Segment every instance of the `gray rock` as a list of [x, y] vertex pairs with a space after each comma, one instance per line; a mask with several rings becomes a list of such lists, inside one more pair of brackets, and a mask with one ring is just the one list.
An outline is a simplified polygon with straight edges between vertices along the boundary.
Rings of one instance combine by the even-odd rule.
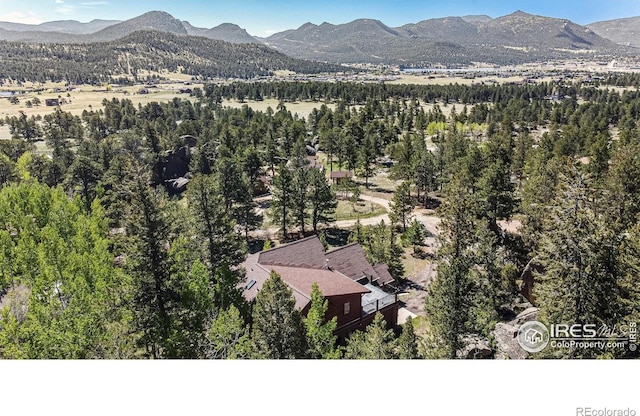
[[519, 326], [527, 322], [537, 320], [539, 309], [536, 307], [529, 307], [516, 316], [516, 318], [511, 322]]
[[492, 334], [495, 340], [497, 350], [495, 356], [496, 359], [523, 359], [527, 358], [528, 354], [526, 351], [521, 348], [517, 340], [517, 335], [519, 327], [511, 324], [512, 323], [506, 323], [498, 322], [495, 329]]
[[521, 348], [517, 340], [518, 331], [521, 325], [530, 321], [537, 320], [539, 309], [535, 307], [530, 307], [523, 311], [513, 320], [505, 323], [501, 322], [497, 323], [495, 329], [491, 333], [495, 340], [497, 350], [495, 356], [496, 359], [524, 359], [528, 357], [528, 353]]
[[489, 341], [485, 338], [475, 335], [468, 335], [463, 338], [464, 346], [462, 349], [457, 352], [458, 358], [465, 359], [482, 359], [491, 358], [494, 353]]

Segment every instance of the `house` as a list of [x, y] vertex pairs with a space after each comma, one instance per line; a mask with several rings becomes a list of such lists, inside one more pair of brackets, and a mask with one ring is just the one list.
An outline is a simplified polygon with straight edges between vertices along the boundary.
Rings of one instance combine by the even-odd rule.
[[57, 98], [48, 98], [50, 99], [45, 99], [45, 105], [48, 106], [59, 106], [59, 99]]
[[363, 249], [357, 242], [325, 253], [324, 247], [316, 235], [265, 251], [250, 255], [242, 266], [246, 271], [246, 283], [242, 284], [243, 293], [248, 302], [252, 302], [272, 271], [278, 273], [282, 279], [291, 289], [296, 301], [296, 307], [305, 317], [311, 306], [311, 293], [313, 282], [317, 283], [324, 297], [328, 301], [327, 320], [337, 317], [336, 335], [342, 339], [355, 330], [362, 330], [373, 321], [376, 312], [381, 312], [390, 327], [396, 325], [398, 314], [398, 304], [396, 295], [389, 284], [394, 282], [386, 264], [371, 265], [367, 260]]
[[339, 184], [345, 181], [349, 180], [353, 177], [353, 173], [349, 171], [334, 171], [330, 173], [330, 178], [334, 184]]

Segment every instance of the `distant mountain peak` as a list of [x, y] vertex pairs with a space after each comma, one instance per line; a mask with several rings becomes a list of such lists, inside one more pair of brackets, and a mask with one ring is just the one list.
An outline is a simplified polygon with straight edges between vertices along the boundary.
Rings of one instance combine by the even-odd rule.
[[144, 13], [141, 15], [133, 19], [150, 18], [162, 18], [175, 19], [172, 15], [164, 11], [156, 10], [155, 11], [151, 11]]
[[160, 11], [150, 11], [139, 16], [108, 27], [91, 35], [89, 41], [106, 41], [118, 39], [140, 30], [150, 30], [162, 32], [166, 32], [178, 35], [188, 35], [188, 32], [181, 21], [177, 20], [173, 16], [166, 12]]
[[300, 30], [305, 30], [312, 29], [318, 27], [318, 26], [310, 22], [306, 22], [297, 29]]

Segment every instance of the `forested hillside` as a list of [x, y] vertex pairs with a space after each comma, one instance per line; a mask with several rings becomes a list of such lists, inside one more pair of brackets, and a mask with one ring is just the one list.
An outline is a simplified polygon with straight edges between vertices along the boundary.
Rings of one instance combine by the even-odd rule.
[[[548, 83], [515, 85], [433, 86], [333, 83], [240, 83], [206, 86], [202, 98], [134, 106], [128, 99], [103, 101], [103, 107], [74, 116], [59, 109], [41, 118], [22, 116], [4, 118], [14, 139], [0, 142], [0, 358], [457, 358], [470, 338], [491, 339], [497, 324], [510, 321], [524, 309], [536, 305], [541, 322], [603, 323], [623, 327], [640, 319], [639, 263], [640, 251], [640, 96], [635, 86], [623, 92], [608, 87], [636, 85], [638, 77], [614, 74], [595, 85]], [[368, 258], [387, 263], [398, 285], [404, 280], [401, 246], [421, 245], [418, 228], [404, 218], [415, 205], [434, 206], [442, 220], [436, 252], [437, 274], [427, 289], [423, 328], [417, 334], [411, 321], [396, 331], [387, 330], [380, 316], [365, 332], [356, 332], [340, 347], [333, 333], [335, 321], [323, 322], [327, 305], [315, 290], [311, 310], [303, 319], [287, 286], [274, 272], [252, 306], [242, 296], [244, 273], [238, 266], [248, 253], [273, 244], [258, 233], [267, 220], [280, 230], [276, 238], [285, 242], [307, 233], [320, 233], [333, 223], [336, 192], [364, 192], [386, 157], [392, 161], [391, 176], [402, 182], [392, 197], [390, 223], [350, 228], [346, 240], [361, 243]], [[344, 189], [329, 186], [327, 176], [307, 170], [307, 148], [316, 146], [337, 168], [354, 172], [357, 178]], [[531, 357], [614, 358], [638, 356], [628, 349], [557, 349], [536, 353]], [[264, 111], [222, 108], [223, 99], [279, 99], [278, 107]], [[265, 176], [271, 180], [274, 209], [256, 210]], [[522, 272], [532, 260], [536, 265], [532, 296], [519, 290]], [[289, 112], [292, 101], [317, 101], [319, 106], [304, 118]], [[517, 232], [504, 231], [499, 222], [516, 217], [523, 225]], [[175, 191], [175, 179], [189, 179], [184, 193]], [[45, 155], [34, 146], [42, 140], [47, 145]]]
[[277, 70], [288, 70], [303, 73], [345, 70], [337, 66], [291, 58], [265, 46], [254, 44], [235, 44], [199, 37], [179, 36], [172, 34], [153, 31], [141, 31], [115, 41], [83, 44], [36, 44], [0, 41], [0, 54], [3, 64], [0, 70], [0, 80], [8, 79], [39, 82], [54, 81], [64, 81], [75, 84], [87, 84], [109, 82], [115, 77], [126, 83], [126, 77], [135, 77], [140, 70], [180, 72], [203, 78], [249, 78], [271, 74]]

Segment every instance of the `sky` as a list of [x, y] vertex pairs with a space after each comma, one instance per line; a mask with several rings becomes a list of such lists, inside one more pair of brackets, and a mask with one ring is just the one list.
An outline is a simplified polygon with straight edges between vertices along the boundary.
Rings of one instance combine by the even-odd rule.
[[0, 21], [35, 24], [57, 20], [74, 20], [85, 22], [95, 19], [126, 20], [153, 10], [166, 11], [179, 20], [186, 20], [196, 27], [211, 28], [223, 23], [234, 23], [247, 30], [251, 35], [265, 37], [284, 30], [297, 28], [308, 21], [317, 24], [325, 22], [336, 24], [346, 23], [359, 18], [379, 19], [391, 28], [432, 18], [484, 14], [494, 18], [520, 10], [533, 14], [569, 19], [579, 24], [586, 24], [603, 20], [640, 16], [640, 1], [636, 0], [327, 0], [114, 0], [0, 0]]

